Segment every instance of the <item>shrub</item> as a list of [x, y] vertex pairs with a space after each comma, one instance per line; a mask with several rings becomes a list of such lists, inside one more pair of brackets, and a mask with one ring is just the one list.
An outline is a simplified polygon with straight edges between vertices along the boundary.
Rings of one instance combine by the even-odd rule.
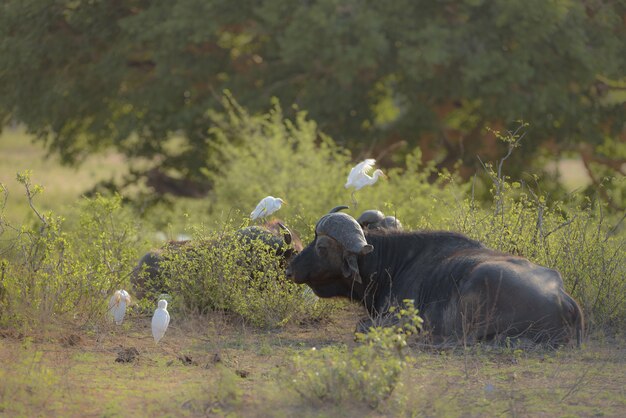
[[280, 105], [276, 101], [271, 111], [263, 115], [250, 115], [231, 99], [225, 101], [226, 114], [215, 118], [215, 126], [211, 132], [215, 139], [214, 154], [218, 156], [219, 164], [213, 162], [208, 165], [217, 167], [215, 171], [207, 174], [213, 182], [210, 211], [213, 219], [223, 219], [225, 214], [237, 215], [242, 212], [246, 217], [262, 197], [271, 195], [283, 198], [288, 202], [277, 215], [291, 220], [290, 226], [307, 233], [311, 232], [311, 227], [320, 215], [345, 201], [347, 196], [343, 187], [348, 171], [349, 153], [339, 147], [329, 138], [318, 131], [315, 122], [306, 119], [306, 112], [298, 112], [294, 121], [284, 118]]
[[[160, 228], [171, 219], [196, 226], [205, 220], [208, 230], [197, 230], [193, 245], [183, 251], [166, 253], [166, 280], [174, 299], [171, 308], [196, 312], [228, 310], [261, 327], [274, 327], [305, 318], [326, 318], [333, 304], [315, 299], [308, 288], [283, 280], [284, 266], [263, 247], [245, 248], [232, 238], [235, 228], [265, 195], [283, 196], [288, 202], [277, 214], [291, 229], [299, 232], [305, 244], [313, 238], [315, 222], [333, 206], [351, 203], [350, 192], [343, 187], [352, 164], [348, 152], [318, 130], [316, 124], [299, 111], [293, 120], [286, 119], [278, 103], [266, 115], [251, 115], [227, 97], [225, 114], [212, 115], [215, 123], [212, 131], [215, 160], [207, 163], [216, 170], [207, 174], [214, 185], [209, 199], [202, 202], [176, 201], [167, 218], [161, 212], [155, 222]], [[432, 164], [423, 165], [418, 147], [406, 156], [405, 166], [387, 170], [389, 178], [356, 193], [358, 207], [347, 211], [356, 217], [364, 209], [379, 209], [397, 216], [408, 229], [421, 228], [461, 231], [495, 249], [525, 256], [532, 261], [561, 271], [567, 291], [581, 303], [589, 327], [621, 327], [626, 321], [626, 266], [623, 255], [626, 242], [619, 218], [593, 200], [553, 201], [541, 188], [541, 180], [533, 175], [531, 182], [509, 178], [505, 173], [507, 157], [521, 144], [518, 132], [495, 135], [509, 144], [509, 153], [495, 164], [484, 163], [484, 175], [491, 180], [490, 201], [476, 202], [472, 182], [460, 184], [452, 174], [442, 173], [432, 185], [431, 180], [436, 173]], [[27, 173], [19, 174], [35, 216], [33, 225], [9, 226], [1, 214], [7, 199], [0, 199], [0, 321], [4, 324], [35, 324], [75, 314], [87, 320], [102, 313], [106, 293], [128, 284], [128, 275], [136, 261], [137, 226], [126, 213], [119, 197], [99, 197], [83, 201], [78, 210], [79, 222], [70, 223], [51, 213], [39, 213], [33, 200], [42, 189], [31, 184]]]
[[185, 311], [203, 314], [215, 310], [224, 310], [236, 313], [253, 325], [265, 328], [280, 327], [291, 321], [306, 318], [322, 319], [328, 316], [333, 308], [331, 302], [318, 300], [308, 289], [285, 279], [284, 274], [285, 267], [282, 258], [276, 256], [273, 249], [261, 240], [243, 241], [233, 227], [227, 227], [221, 232], [201, 232], [187, 245], [169, 250], [163, 254], [162, 271], [157, 289], [168, 289], [175, 301], [172, 306]]
[[289, 378], [285, 380], [290, 382], [290, 386], [304, 398], [310, 401], [340, 403], [346, 401], [364, 403], [375, 409], [383, 401], [388, 398], [400, 383], [401, 372], [414, 360], [406, 354], [407, 339], [421, 329], [422, 319], [418, 316], [412, 300], [405, 300], [405, 307], [397, 311], [398, 325], [390, 327], [374, 327], [366, 334], [356, 334], [360, 345], [351, 350], [344, 347], [326, 347], [319, 350], [315, 349], [296, 355], [289, 371]]
[[81, 228], [73, 231], [64, 229], [64, 219], [50, 212], [40, 213], [35, 206], [34, 197], [44, 189], [30, 182], [30, 172], [18, 173], [18, 180], [24, 185], [29, 203], [37, 218], [37, 223], [18, 227], [8, 224], [0, 216], [0, 233], [7, 237], [0, 252], [5, 259], [0, 263], [0, 285], [3, 295], [0, 301], [0, 321], [2, 325], [36, 329], [57, 321], [88, 321], [104, 317], [106, 297], [114, 290], [128, 285], [128, 276], [137, 252], [133, 249], [136, 238], [136, 226], [123, 215], [120, 196], [108, 198], [100, 197], [82, 202], [79, 212]]
[[378, 208], [397, 216], [410, 226], [429, 224], [428, 215], [434, 210], [433, 197], [442, 198], [454, 188], [459, 193], [467, 187], [448, 181], [450, 177], [442, 176], [432, 185], [430, 179], [434, 173], [434, 164], [423, 165], [421, 152], [418, 147], [406, 156], [406, 168], [397, 168], [387, 171], [388, 180], [379, 180], [374, 187], [366, 187], [355, 193], [359, 207], [353, 207], [351, 192], [343, 187], [353, 164], [348, 151], [339, 146], [330, 138], [319, 131], [315, 122], [308, 120], [305, 112], [298, 112], [294, 121], [285, 118], [279, 104], [275, 102], [272, 110], [264, 115], [250, 115], [228, 96], [225, 105], [227, 113], [216, 118], [216, 127], [211, 131], [216, 139], [214, 155], [219, 156], [220, 165], [214, 162], [208, 165], [217, 167], [216, 171], [207, 174], [214, 184], [211, 196], [210, 218], [222, 221], [227, 214], [236, 220], [240, 214], [247, 216], [261, 198], [270, 195], [282, 197], [288, 202], [276, 216], [290, 220], [290, 225], [302, 232], [303, 238], [312, 238], [315, 222], [333, 207], [344, 204], [352, 207], [347, 212], [356, 217], [365, 209]]
[[[563, 277], [566, 290], [581, 303], [589, 326], [612, 326], [623, 322], [626, 317], [626, 267], [623, 262], [624, 236], [614, 234], [601, 204], [588, 201], [580, 202], [579, 196], [567, 202], [551, 200], [549, 195], [541, 192], [541, 180], [533, 175], [530, 182], [511, 179], [506, 173], [506, 160], [522, 143], [526, 124], [522, 123], [515, 132], [493, 132], [496, 137], [508, 145], [508, 153], [494, 164], [485, 161], [483, 174], [491, 183], [491, 189], [485, 192], [491, 200], [478, 202], [474, 197], [474, 182], [459, 183], [453, 174], [440, 173], [433, 185], [430, 181], [436, 173], [432, 164], [422, 164], [419, 147], [407, 155], [405, 166], [387, 170], [388, 178], [357, 192], [358, 207], [347, 211], [356, 217], [362, 210], [375, 208], [398, 217], [407, 228], [422, 228], [460, 231], [494, 249], [524, 256], [539, 264], [559, 270]], [[328, 138], [319, 133], [315, 124], [307, 120], [304, 113], [298, 114], [295, 122], [286, 121], [278, 104], [268, 115], [251, 116], [231, 100], [227, 105], [228, 114], [220, 119], [214, 133], [220, 140], [220, 150], [224, 164], [214, 176], [212, 213], [216, 219], [223, 213], [238, 213], [237, 208], [252, 208], [261, 197], [271, 193], [286, 198], [290, 204], [281, 209], [280, 216], [286, 216], [303, 231], [305, 242], [312, 238], [315, 223], [329, 208], [339, 204], [351, 204], [350, 191], [342, 187], [353, 163], [348, 160], [348, 154]]]
[[559, 219], [560, 223], [548, 231], [541, 231], [543, 253], [538, 258], [547, 265], [559, 270], [563, 276], [568, 290], [581, 304], [586, 314], [587, 325], [592, 327], [622, 329], [626, 326], [626, 266], [624, 255], [626, 251], [626, 240], [622, 237], [611, 234], [612, 228], [602, 216], [602, 208], [582, 208], [575, 212], [569, 211]]

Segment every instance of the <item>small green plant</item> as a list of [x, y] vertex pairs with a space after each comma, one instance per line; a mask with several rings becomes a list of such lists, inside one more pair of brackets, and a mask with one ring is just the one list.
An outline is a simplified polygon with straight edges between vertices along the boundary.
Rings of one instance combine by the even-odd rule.
[[366, 404], [375, 409], [382, 401], [386, 400], [401, 383], [400, 378], [401, 372], [414, 361], [406, 352], [408, 338], [421, 330], [422, 320], [418, 315], [412, 301], [406, 300], [403, 308], [394, 311], [398, 324], [388, 327], [374, 327], [366, 334], [357, 334], [357, 340], [361, 344], [352, 350], [342, 347], [326, 347], [319, 350], [313, 349], [294, 357], [289, 380], [290, 386], [304, 398], [314, 402], [327, 401], [338, 403], [350, 401]]
[[238, 378], [234, 372], [223, 366], [217, 366], [218, 378], [216, 383], [210, 395], [211, 404], [210, 408], [213, 413], [218, 414], [222, 412], [222, 408], [236, 406], [240, 404], [242, 399], [242, 391], [238, 384]]

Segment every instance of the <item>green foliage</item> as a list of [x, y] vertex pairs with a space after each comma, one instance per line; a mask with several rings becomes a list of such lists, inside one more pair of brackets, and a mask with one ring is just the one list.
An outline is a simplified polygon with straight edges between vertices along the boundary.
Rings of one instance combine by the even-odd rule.
[[401, 386], [400, 375], [414, 360], [406, 354], [407, 338], [421, 330], [422, 319], [418, 316], [412, 300], [404, 300], [405, 306], [396, 313], [399, 325], [388, 327], [374, 327], [366, 334], [356, 334], [360, 345], [350, 351], [345, 347], [326, 347], [319, 350], [315, 348], [294, 357], [288, 381], [291, 387], [307, 400], [315, 402], [324, 402], [329, 401], [334, 403], [351, 402], [368, 405], [374, 409], [390, 396], [396, 387]]
[[326, 212], [346, 199], [344, 185], [349, 160], [348, 153], [339, 147], [329, 138], [320, 134], [315, 123], [306, 118], [306, 113], [300, 111], [293, 122], [285, 118], [278, 102], [274, 102], [273, 110], [264, 115], [251, 115], [231, 99], [224, 102], [227, 112], [222, 118], [216, 117], [216, 127], [211, 130], [216, 139], [217, 161], [208, 164], [218, 166], [215, 172], [207, 174], [213, 183], [211, 211], [217, 219], [232, 212], [235, 208], [254, 208], [260, 199], [268, 195], [280, 197], [287, 201], [277, 216], [296, 219], [296, 226], [309, 229], [319, 214]]
[[[352, 165], [346, 152], [329, 138], [320, 136], [315, 124], [300, 112], [293, 122], [284, 116], [278, 103], [267, 116], [251, 115], [230, 99], [226, 104], [228, 114], [211, 116], [217, 123], [211, 134], [220, 139], [217, 160], [224, 162], [212, 177], [215, 186], [205, 206], [183, 216], [175, 205], [173, 213], [195, 231], [192, 244], [165, 252], [164, 272], [157, 292], [166, 291], [173, 298], [172, 309], [185, 313], [204, 313], [214, 310], [228, 310], [258, 327], [280, 327], [291, 322], [327, 318], [334, 305], [316, 299], [306, 287], [284, 280], [284, 265], [262, 241], [249, 244], [235, 237], [235, 225], [246, 226], [247, 213], [268, 193], [283, 197], [289, 202], [276, 214], [307, 243], [312, 239], [315, 222], [333, 206], [351, 203], [350, 192], [342, 186]], [[565, 288], [582, 305], [589, 329], [619, 329], [626, 319], [626, 271], [623, 263], [624, 239], [623, 221], [599, 202], [575, 196], [569, 201], [555, 200], [542, 190], [542, 181], [536, 175], [530, 184], [507, 174], [510, 158], [523, 146], [521, 130], [503, 133], [492, 131], [508, 148], [508, 153], [495, 163], [484, 162], [484, 174], [491, 182], [488, 205], [474, 200], [474, 182], [462, 183], [454, 174], [438, 173], [432, 164], [423, 164], [420, 148], [407, 155], [405, 166], [387, 170], [388, 178], [355, 193], [360, 206], [348, 210], [356, 218], [364, 209], [378, 209], [398, 217], [408, 229], [421, 228], [461, 231], [495, 249], [527, 257], [538, 264], [557, 269], [562, 274]], [[0, 232], [3, 238], [0, 256], [0, 319], [3, 325], [18, 324], [28, 328], [72, 317], [87, 321], [103, 314], [106, 296], [114, 289], [127, 286], [129, 274], [136, 261], [137, 225], [121, 206], [121, 197], [85, 199], [70, 223], [52, 213], [41, 213], [34, 203], [44, 189], [32, 184], [26, 171], [18, 176], [26, 191], [27, 200], [32, 209], [34, 222], [17, 227], [8, 223], [0, 213]], [[147, 298], [146, 306], [153, 308], [154, 293]], [[2, 193], [0, 208], [6, 207], [6, 192]], [[208, 217], [208, 226], [197, 226]]]
[[[599, 201], [591, 201], [576, 194], [566, 201], [553, 200], [548, 193], [542, 192], [543, 182], [538, 176], [533, 176], [530, 184], [523, 180], [514, 180], [507, 170], [512, 157], [525, 146], [527, 123], [521, 123], [515, 131], [490, 130], [509, 150], [495, 163], [484, 162], [483, 171], [490, 184], [487, 203], [476, 201], [475, 181], [463, 183], [453, 174], [437, 173], [433, 164], [423, 164], [420, 148], [407, 155], [405, 166], [387, 170], [388, 177], [355, 193], [359, 206], [346, 211], [356, 218], [364, 209], [379, 209], [387, 214], [397, 216], [406, 227], [460, 231], [494, 249], [524, 256], [537, 263], [561, 271], [566, 289], [582, 306], [590, 328], [622, 324], [626, 315], [626, 274], [620, 256], [626, 244], [621, 230], [612, 231], [619, 220]], [[341, 204], [352, 205], [349, 191], [342, 187], [351, 165], [341, 150], [328, 138], [316, 147], [314, 124], [300, 115], [295, 123], [285, 119], [278, 105], [266, 116], [251, 116], [231, 100], [227, 105], [229, 113], [221, 119], [215, 135], [222, 138], [220, 159], [224, 162], [214, 180], [209, 213], [217, 229], [227, 216], [235, 220], [239, 215], [236, 208], [253, 208], [261, 197], [271, 194], [285, 198], [289, 203], [276, 214], [302, 235], [304, 244], [312, 240], [314, 224], [329, 208]], [[200, 306], [220, 306], [217, 302], [205, 301]], [[238, 274], [220, 272], [212, 276], [226, 276]], [[198, 271], [211, 271], [205, 265]], [[246, 302], [240, 306], [247, 307], [255, 304]], [[211, 294], [195, 292], [193, 296]], [[226, 300], [221, 296], [213, 299], [220, 301]], [[263, 299], [263, 303], [271, 302], [271, 298]], [[438, 180], [431, 183], [434, 174]]]
[[423, 164], [421, 148], [415, 148], [412, 153], [407, 154], [404, 167], [398, 167], [387, 171], [388, 179], [379, 181], [372, 187], [366, 187], [355, 193], [358, 204], [358, 208], [348, 211], [357, 218], [364, 209], [377, 208], [386, 214], [396, 216], [408, 229], [442, 227], [439, 223], [443, 214], [439, 203], [443, 200], [453, 200], [454, 196], [464, 196], [471, 185], [462, 183], [446, 172], [437, 173], [433, 163]]
[[[302, 232], [304, 238], [312, 237], [314, 226], [319, 217], [334, 207], [342, 204], [353, 206], [351, 192], [343, 187], [352, 165], [345, 150], [335, 144], [333, 140], [319, 133], [315, 123], [307, 119], [304, 112], [299, 112], [294, 122], [285, 118], [279, 104], [275, 103], [272, 111], [265, 115], [251, 115], [231, 99], [225, 105], [229, 112], [219, 120], [218, 126], [212, 132], [219, 139], [216, 152], [222, 164], [214, 174], [208, 173], [214, 185], [210, 196], [211, 202], [210, 208], [211, 218], [223, 222], [226, 215], [237, 218], [237, 208], [254, 208], [260, 199], [267, 195], [279, 196], [288, 202], [275, 216], [289, 220], [288, 226]], [[449, 177], [441, 176], [431, 185], [430, 177], [435, 173], [434, 164], [421, 164], [421, 149], [417, 148], [406, 156], [406, 168], [398, 168], [387, 171], [388, 180], [381, 180], [373, 187], [368, 187], [356, 192], [357, 208], [352, 207], [348, 212], [357, 217], [364, 209], [376, 207], [407, 221], [410, 226], [428, 224], [427, 214], [434, 209], [432, 202], [434, 197], [442, 198], [453, 191], [462, 194], [467, 187], [451, 182]]]
[[3, 293], [0, 303], [0, 323], [30, 330], [44, 328], [49, 324], [77, 319], [87, 321], [104, 317], [106, 296], [114, 290], [128, 284], [128, 274], [136, 253], [132, 246], [136, 241], [136, 225], [123, 214], [120, 197], [105, 198], [101, 197], [84, 201], [79, 211], [81, 229], [75, 230], [65, 230], [63, 218], [56, 216], [51, 212], [41, 214], [35, 206], [34, 197], [42, 191], [42, 187], [31, 183], [29, 172], [18, 173], [18, 179], [24, 186], [29, 204], [39, 220], [36, 224], [17, 227], [6, 223], [0, 215], [0, 233], [6, 237], [0, 252], [6, 259], [1, 262], [0, 287]]
[[[214, 310], [223, 310], [235, 313], [253, 325], [264, 328], [279, 327], [297, 320], [317, 320], [325, 318], [333, 311], [332, 303], [320, 300], [305, 288], [285, 279], [283, 259], [275, 255], [276, 250], [260, 239], [244, 240], [233, 228], [226, 228], [220, 232], [209, 233], [205, 232], [199, 233], [193, 241], [181, 247], [171, 247], [162, 254], [164, 259], [161, 265], [162, 273], [154, 279], [159, 283], [147, 283], [145, 287], [158, 289], [157, 294], [164, 290], [171, 294], [174, 300], [172, 308], [187, 313], [207, 313]], [[151, 300], [157, 295], [148, 294], [147, 298]]]
[[[147, 157], [171, 176], [205, 180], [202, 170], [213, 148], [204, 146], [216, 140], [206, 133], [216, 124], [207, 110], [221, 110], [220, 93], [228, 88], [252, 112], [265, 110], [271, 97], [307, 110], [323, 131], [358, 151], [380, 149], [400, 140], [409, 142], [408, 153], [419, 144], [428, 160], [434, 159], [449, 169], [461, 158], [470, 176], [478, 154], [494, 158], [501, 149], [483, 129], [487, 126], [503, 127], [521, 116], [531, 123], [535, 132], [527, 147], [517, 154], [510, 171], [520, 173], [545, 144], [551, 143], [561, 149], [576, 151], [579, 143], [602, 144], [605, 138], [614, 143], [623, 138], [624, 100], [622, 93], [626, 66], [625, 2], [529, 1], [525, 2], [449, 0], [443, 3], [426, 0], [377, 1], [367, 0], [327, 0], [286, 5], [281, 0], [250, 1], [184, 0], [173, 2], [46, 0], [5, 0], [0, 9], [0, 123], [19, 120], [67, 162], [81, 160], [87, 153], [111, 146], [131, 157]], [[179, 142], [171, 148], [174, 136]]]
[[580, 303], [587, 316], [586, 319], [592, 327], [616, 330], [626, 326], [626, 266], [624, 262], [624, 255], [626, 251], [626, 240], [623, 235], [612, 234], [613, 225], [603, 218], [602, 207], [594, 209], [585, 208], [569, 213], [560, 219], [561, 223], [549, 231], [544, 230], [540, 232], [543, 239], [544, 255], [538, 260], [560, 271], [565, 280], [567, 288]]

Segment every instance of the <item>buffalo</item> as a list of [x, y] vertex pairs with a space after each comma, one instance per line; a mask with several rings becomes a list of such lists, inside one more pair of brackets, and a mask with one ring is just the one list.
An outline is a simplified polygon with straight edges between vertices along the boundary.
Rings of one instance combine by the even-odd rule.
[[[131, 275], [131, 283], [137, 298], [143, 298], [147, 292], [156, 293], [169, 291], [161, 276], [163, 272], [162, 263], [181, 253], [186, 259], [197, 257], [199, 252], [197, 246], [208, 246], [219, 245], [224, 242], [213, 241], [197, 242], [189, 240], [171, 241], [161, 248], [150, 250], [140, 258]], [[259, 241], [267, 245], [269, 249], [275, 256], [280, 258], [285, 267], [290, 258], [304, 248], [297, 234], [289, 230], [281, 221], [273, 220], [261, 226], [250, 226], [242, 228], [236, 231], [233, 237], [244, 244], [252, 245], [254, 241]]]
[[361, 302], [368, 312], [368, 317], [360, 322], [357, 330], [364, 332], [373, 325], [388, 324], [394, 319], [389, 312], [391, 306], [398, 306], [408, 299], [412, 301], [424, 320], [424, 325], [434, 343], [492, 341], [497, 342], [530, 340], [535, 343], [557, 346], [572, 342], [581, 343], [583, 328], [583, 314], [577, 303], [565, 292], [561, 276], [557, 271], [534, 264], [526, 259], [492, 250], [482, 244], [459, 233], [435, 231], [364, 230], [355, 219], [344, 213], [329, 213], [319, 220], [315, 228], [315, 240], [289, 262], [285, 275], [296, 283], [307, 284], [319, 298], [342, 297]]
[[377, 210], [365, 210], [357, 219], [357, 221], [361, 227], [365, 230], [366, 229], [374, 230], [379, 229], [393, 229], [402, 230], [403, 226], [397, 218], [393, 216], [385, 216], [381, 211]]

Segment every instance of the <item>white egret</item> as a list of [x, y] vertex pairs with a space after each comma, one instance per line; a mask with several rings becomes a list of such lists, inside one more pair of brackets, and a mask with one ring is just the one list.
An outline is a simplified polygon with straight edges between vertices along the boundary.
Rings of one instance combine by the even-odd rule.
[[131, 300], [130, 296], [127, 291], [122, 289], [116, 291], [109, 301], [109, 310], [111, 313], [116, 324], [121, 325], [123, 321], [125, 314], [127, 306], [130, 304]]
[[356, 208], [357, 202], [354, 196], [354, 193], [366, 186], [375, 184], [381, 176], [386, 177], [381, 169], [376, 169], [371, 177], [368, 172], [372, 169], [376, 161], [375, 159], [366, 159], [359, 163], [351, 169], [346, 183], [344, 188], [353, 188], [352, 195], [352, 199]]
[[158, 343], [164, 336], [169, 324], [170, 316], [167, 310], [167, 304], [168, 304], [166, 300], [162, 299], [158, 301], [158, 308], [156, 309], [152, 318], [152, 332], [155, 343]]
[[287, 203], [280, 198], [276, 198], [272, 196], [267, 196], [261, 200], [253, 211], [251, 212], [250, 217], [253, 221], [259, 218], [264, 218], [279, 210], [283, 204]]

